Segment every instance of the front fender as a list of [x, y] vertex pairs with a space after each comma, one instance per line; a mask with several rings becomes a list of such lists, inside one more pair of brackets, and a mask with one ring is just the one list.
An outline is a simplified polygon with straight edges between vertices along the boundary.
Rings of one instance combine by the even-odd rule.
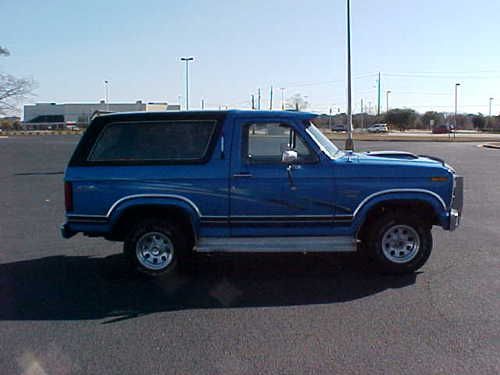
[[384, 202], [397, 201], [408, 201], [412, 202], [419, 201], [429, 204], [433, 209], [442, 226], [448, 214], [448, 212], [446, 204], [442, 197], [433, 191], [420, 189], [402, 189], [397, 191], [382, 191], [374, 193], [363, 199], [355, 209], [353, 213], [353, 226], [357, 232], [364, 221], [369, 211], [377, 205]]

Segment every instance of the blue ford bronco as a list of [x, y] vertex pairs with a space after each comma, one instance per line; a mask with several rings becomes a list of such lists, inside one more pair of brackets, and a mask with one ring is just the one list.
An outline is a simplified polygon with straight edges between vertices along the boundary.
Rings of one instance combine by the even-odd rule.
[[222, 111], [142, 113], [121, 113], [100, 116], [93, 121], [81, 139], [65, 171], [65, 198], [66, 222], [61, 226], [62, 237], [69, 238], [78, 233], [124, 242], [124, 252], [138, 270], [151, 274], [167, 273], [195, 253], [226, 252], [361, 252], [369, 256], [381, 271], [394, 273], [411, 272], [421, 267], [430, 255], [432, 247], [431, 227], [437, 225], [452, 231], [459, 225], [463, 198], [463, 180], [452, 167], [437, 158], [404, 152], [373, 152], [357, 153], [339, 150], [312, 122], [316, 115], [301, 112], [241, 111]]

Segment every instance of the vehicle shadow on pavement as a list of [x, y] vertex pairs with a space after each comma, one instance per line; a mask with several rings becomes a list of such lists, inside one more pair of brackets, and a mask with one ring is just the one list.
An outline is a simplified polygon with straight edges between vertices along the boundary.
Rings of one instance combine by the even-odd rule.
[[129, 268], [123, 256], [119, 254], [101, 258], [82, 256], [54, 256], [4, 264], [0, 264], [0, 320], [63, 320], [104, 319], [103, 323], [109, 323], [153, 313], [190, 309], [211, 308], [264, 307], [337, 303], [362, 298], [388, 289], [405, 287], [415, 283], [418, 273], [397, 276], [377, 274], [369, 270], [369, 264], [359, 264], [359, 260], [353, 256], [311, 255], [242, 255], [199, 257], [190, 266], [188, 272], [179, 272], [156, 279], [138, 275]]

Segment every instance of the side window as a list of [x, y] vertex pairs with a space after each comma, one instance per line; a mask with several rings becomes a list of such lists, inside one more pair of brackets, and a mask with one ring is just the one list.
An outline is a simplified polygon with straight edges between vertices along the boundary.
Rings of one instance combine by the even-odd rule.
[[105, 126], [93, 147], [88, 157], [89, 161], [97, 162], [144, 161], [158, 161], [173, 162], [200, 161], [205, 158], [216, 129], [216, 121], [167, 121], [159, 122], [111, 123]]
[[289, 125], [278, 123], [254, 123], [247, 126], [244, 134], [247, 141], [244, 148], [244, 157], [247, 163], [258, 164], [281, 163], [281, 159], [283, 151], [288, 150], [294, 150], [299, 154], [299, 163], [308, 163], [317, 161], [315, 156], [307, 146], [302, 139]]

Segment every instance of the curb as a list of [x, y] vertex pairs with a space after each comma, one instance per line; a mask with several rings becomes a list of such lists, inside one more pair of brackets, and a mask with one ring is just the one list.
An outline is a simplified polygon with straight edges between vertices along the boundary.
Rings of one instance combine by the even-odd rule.
[[500, 149], [500, 143], [487, 143], [480, 145], [480, 147], [494, 149]]
[[40, 136], [61, 135], [80, 135], [84, 133], [81, 131], [75, 131], [61, 130], [59, 131], [16, 131], [4, 132], [5, 136], [1, 136], [6, 138], [9, 136]]
[[[373, 141], [396, 142], [445, 142], [449, 143], [466, 142], [473, 143], [496, 142], [500, 142], [500, 138], [498, 139], [487, 139], [483, 137], [472, 138], [472, 137], [462, 137], [453, 138], [449, 139], [444, 137], [434, 137], [436, 138], [428, 137], [413, 137], [409, 136], [407, 137], [389, 136], [359, 137], [353, 136], [354, 141]], [[344, 137], [333, 137], [326, 135], [330, 140], [337, 141], [344, 141], [347, 139]]]

